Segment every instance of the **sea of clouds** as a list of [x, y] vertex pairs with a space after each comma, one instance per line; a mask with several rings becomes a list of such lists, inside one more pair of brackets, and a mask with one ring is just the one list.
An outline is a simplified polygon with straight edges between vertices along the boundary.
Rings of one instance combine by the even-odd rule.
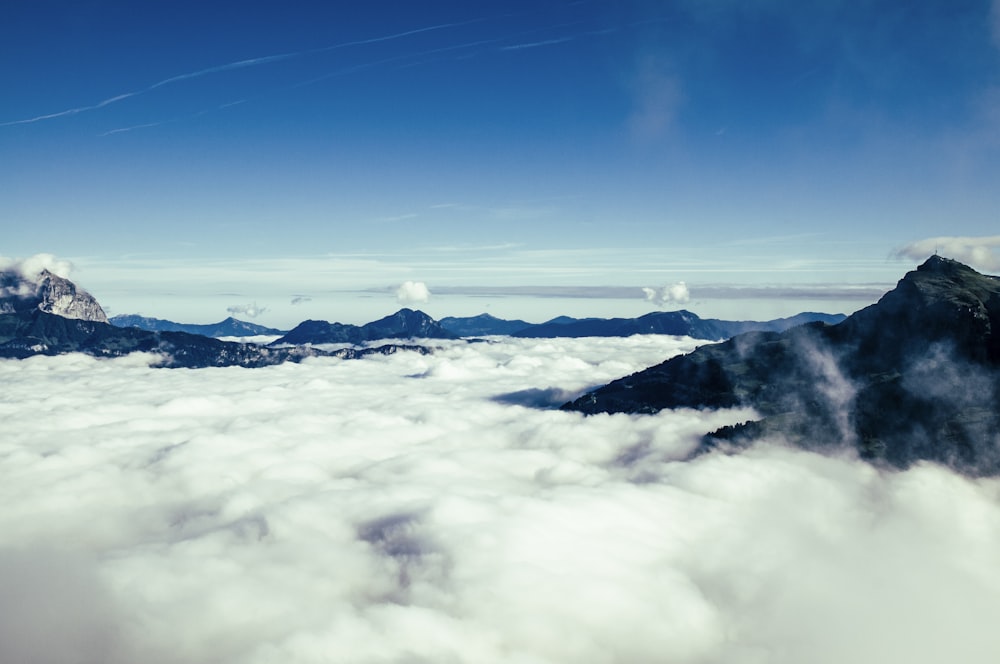
[[325, 358], [261, 369], [152, 370], [145, 354], [109, 361], [79, 355], [0, 362], [0, 662], [171, 663], [609, 663], [994, 662], [1000, 649], [1000, 482], [968, 479], [933, 465], [886, 473], [850, 457], [821, 456], [772, 443], [738, 455], [713, 454], [683, 461], [703, 432], [750, 417], [748, 411], [665, 412], [655, 416], [584, 416], [546, 408], [591, 387], [694, 348], [691, 339], [644, 335], [625, 339], [504, 340], [493, 343], [447, 343], [430, 356], [407, 353], [348, 361]]

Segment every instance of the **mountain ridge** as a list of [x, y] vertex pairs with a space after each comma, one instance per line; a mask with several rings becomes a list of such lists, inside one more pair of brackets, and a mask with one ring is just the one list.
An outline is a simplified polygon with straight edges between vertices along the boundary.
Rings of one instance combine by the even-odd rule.
[[780, 332], [752, 332], [701, 348], [605, 385], [562, 407], [585, 413], [653, 413], [665, 408], [754, 407], [761, 419], [714, 432], [705, 438], [697, 452], [720, 448], [742, 448], [763, 437], [779, 436], [802, 447], [820, 449], [849, 447], [871, 462], [902, 468], [922, 460], [935, 461], [971, 475], [1000, 475], [1000, 325], [1000, 278], [981, 274], [956, 261], [935, 256], [905, 276], [877, 302], [834, 325], [812, 323]]
[[267, 335], [278, 335], [285, 334], [287, 330], [281, 330], [240, 320], [231, 316], [217, 323], [203, 324], [191, 324], [179, 323], [169, 320], [130, 314], [111, 316], [108, 322], [117, 327], [134, 327], [150, 331], [173, 331], [186, 332], [214, 338]]

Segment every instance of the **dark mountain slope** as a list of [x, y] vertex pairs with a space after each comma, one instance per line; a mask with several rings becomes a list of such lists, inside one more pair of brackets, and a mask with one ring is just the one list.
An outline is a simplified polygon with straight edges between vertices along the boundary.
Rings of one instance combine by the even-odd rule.
[[100, 322], [66, 318], [35, 310], [24, 312], [0, 315], [0, 357], [21, 359], [35, 355], [56, 355], [73, 352], [79, 352], [98, 357], [119, 357], [134, 352], [150, 352], [162, 354], [164, 359], [155, 366], [170, 368], [195, 368], [229, 366], [258, 367], [300, 361], [305, 357], [328, 356], [353, 359], [373, 354], [389, 354], [404, 350], [426, 353], [430, 350], [419, 346], [384, 345], [375, 348], [353, 349], [325, 352], [306, 347], [270, 348], [257, 345], [230, 342], [183, 332], [154, 332], [131, 327], [121, 328]]
[[720, 444], [745, 445], [762, 436], [779, 434], [805, 447], [853, 446], [865, 458], [903, 468], [919, 460], [934, 460], [970, 474], [1000, 474], [1000, 278], [982, 275], [958, 262], [935, 256], [906, 276], [878, 302], [835, 325], [809, 324], [781, 333], [750, 333], [677, 357], [589, 393], [563, 408], [589, 413], [608, 412], [652, 413], [664, 408], [752, 406], [763, 419], [717, 432], [705, 440], [704, 450]]

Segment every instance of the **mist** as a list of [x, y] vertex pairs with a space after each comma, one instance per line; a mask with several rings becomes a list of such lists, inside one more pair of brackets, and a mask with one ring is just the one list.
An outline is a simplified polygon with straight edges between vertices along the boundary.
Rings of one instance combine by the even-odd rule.
[[431, 356], [406, 353], [347, 361], [325, 358], [259, 369], [157, 370], [148, 354], [107, 361], [76, 355], [0, 362], [4, 432], [0, 442], [0, 661], [201, 663], [328, 662], [492, 662], [526, 664], [566, 662], [993, 662], [1000, 643], [994, 624], [1000, 595], [1000, 481], [968, 479], [929, 463], [901, 472], [880, 471], [850, 456], [823, 456], [767, 440], [738, 455], [713, 453], [686, 460], [703, 433], [753, 417], [749, 410], [663, 412], [654, 416], [584, 416], [551, 408], [559, 401], [696, 347], [692, 339], [651, 335], [619, 339], [494, 340], [484, 343], [443, 342]]

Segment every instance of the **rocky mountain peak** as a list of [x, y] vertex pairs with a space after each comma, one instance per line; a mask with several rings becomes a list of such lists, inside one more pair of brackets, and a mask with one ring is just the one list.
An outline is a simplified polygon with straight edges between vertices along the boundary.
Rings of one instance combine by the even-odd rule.
[[39, 299], [38, 308], [43, 311], [68, 318], [108, 323], [108, 318], [99, 303], [86, 291], [77, 287], [73, 282], [52, 273], [44, 269], [39, 276], [37, 295]]
[[92, 296], [69, 280], [44, 269], [33, 278], [16, 271], [4, 271], [0, 276], [0, 312], [13, 313], [35, 309], [67, 318], [107, 323], [108, 319], [102, 308]]

